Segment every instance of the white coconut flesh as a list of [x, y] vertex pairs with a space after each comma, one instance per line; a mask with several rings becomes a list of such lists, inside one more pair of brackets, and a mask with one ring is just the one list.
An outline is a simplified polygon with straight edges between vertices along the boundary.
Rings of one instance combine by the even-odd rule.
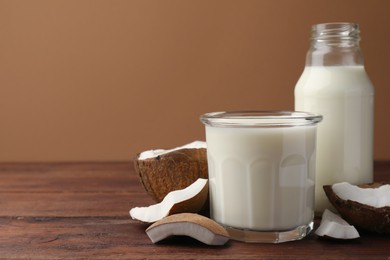
[[152, 158], [175, 151], [183, 149], [196, 149], [205, 148], [207, 147], [206, 142], [202, 141], [195, 141], [188, 144], [171, 149], [166, 150], [164, 149], [158, 149], [145, 151], [140, 154], [138, 158], [140, 160], [142, 160]]
[[214, 221], [210, 219], [200, 215], [191, 213], [183, 213], [166, 217], [150, 226], [146, 231], [147, 234], [153, 243], [156, 243], [162, 240], [172, 236], [186, 236], [191, 237], [199, 241], [209, 245], [223, 245], [229, 240], [229, 236], [227, 232], [224, 228]]
[[355, 239], [360, 237], [358, 232], [355, 227], [351, 225], [339, 216], [327, 209], [323, 213], [321, 222], [319, 228], [315, 232], [316, 235], [323, 237], [329, 237], [337, 239]]
[[355, 185], [346, 182], [337, 183], [332, 185], [332, 189], [338, 197], [344, 200], [349, 200], [374, 207], [379, 208], [383, 207], [390, 206], [390, 185], [383, 185], [377, 188], [361, 188]]
[[171, 209], [174, 205], [188, 200], [192, 198], [196, 195], [203, 190], [208, 181], [207, 179], [199, 178], [194, 183], [183, 189], [174, 191], [168, 193], [160, 203], [156, 204], [146, 207], [136, 207], [131, 209], [129, 213], [132, 218], [143, 222], [150, 223], [155, 222], [169, 215]]
[[174, 236], [186, 236], [191, 237], [205, 244], [210, 245], [224, 245], [229, 239], [228, 237], [215, 234], [205, 227], [195, 223], [187, 222], [180, 223], [172, 223], [161, 225], [160, 227], [151, 229], [147, 231], [147, 234], [153, 243], [156, 243], [169, 237]]

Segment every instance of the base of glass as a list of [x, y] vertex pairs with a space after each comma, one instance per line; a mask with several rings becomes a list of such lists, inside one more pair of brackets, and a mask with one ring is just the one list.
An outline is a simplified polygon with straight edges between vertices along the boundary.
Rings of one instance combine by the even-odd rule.
[[241, 229], [234, 228], [225, 226], [225, 227], [229, 234], [231, 239], [244, 242], [255, 243], [281, 243], [290, 241], [299, 240], [303, 238], [309, 234], [313, 229], [313, 222], [311, 222], [307, 225], [303, 225], [291, 230], [283, 231], [256, 231]]

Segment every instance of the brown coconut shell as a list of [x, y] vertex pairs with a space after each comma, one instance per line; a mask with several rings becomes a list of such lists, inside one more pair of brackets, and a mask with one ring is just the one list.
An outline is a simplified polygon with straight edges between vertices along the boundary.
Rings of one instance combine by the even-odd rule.
[[[192, 237], [200, 241], [209, 245], [224, 245], [229, 239], [229, 235], [225, 228], [216, 222], [210, 219], [200, 215], [192, 213], [180, 213], [182, 214], [177, 214], [166, 217], [156, 222], [146, 229], [146, 232], [150, 239], [155, 243], [159, 242], [160, 240], [164, 239], [173, 235], [184, 235]], [[210, 231], [212, 234], [210, 237]], [[198, 234], [201, 233], [202, 235]]]
[[199, 178], [203, 178], [208, 179], [208, 172], [206, 148], [199, 148], [189, 149], [187, 148], [174, 151], [152, 158], [139, 160], [139, 155], [138, 153], [134, 161], [134, 166], [142, 184], [149, 195], [157, 202], [161, 202], [166, 195], [171, 191], [183, 189], [190, 185]]
[[210, 219], [201, 215], [196, 214], [192, 213], [182, 213], [180, 214], [176, 214], [165, 218], [157, 222], [156, 222], [146, 229], [146, 231], [148, 231], [154, 228], [165, 224], [176, 223], [193, 223], [197, 224], [206, 228], [215, 234], [217, 234], [225, 237], [229, 237], [229, 235], [225, 228], [213, 220]]
[[[369, 231], [373, 232], [390, 234], [390, 207], [385, 207], [377, 208], [354, 201], [341, 199], [340, 197], [336, 195], [332, 188], [332, 185], [324, 185], [323, 188], [328, 198], [331, 203], [337, 210], [340, 214], [349, 224], [353, 225], [358, 228]], [[363, 188], [375, 188], [379, 187], [385, 183], [372, 183], [370, 184], [366, 184], [358, 185], [358, 187]]]

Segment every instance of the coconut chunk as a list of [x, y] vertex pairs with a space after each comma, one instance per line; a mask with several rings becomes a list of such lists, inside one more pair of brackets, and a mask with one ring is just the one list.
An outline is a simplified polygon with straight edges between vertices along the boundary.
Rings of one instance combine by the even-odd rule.
[[162, 240], [171, 236], [186, 236], [191, 237], [199, 241], [208, 245], [223, 245], [229, 240], [229, 236], [227, 232], [224, 228], [214, 221], [210, 219], [200, 215], [191, 213], [181, 213], [183, 214], [178, 214], [167, 217], [155, 223], [148, 228], [147, 227], [146, 233], [153, 243], [156, 243]]
[[389, 204], [390, 195], [388, 192], [388, 184], [377, 183], [363, 184], [357, 186], [346, 183], [339, 183], [332, 185], [325, 185], [323, 188], [329, 200], [343, 218], [356, 227], [362, 229], [379, 233], [386, 233], [390, 234], [390, 208]]
[[337, 196], [344, 200], [348, 200], [355, 201], [359, 203], [378, 208], [390, 206], [390, 185], [383, 185], [379, 187], [375, 188], [361, 188], [355, 185], [346, 182], [337, 183], [332, 185], [333, 190]]
[[158, 149], [145, 151], [141, 153], [140, 154], [138, 158], [139, 160], [143, 160], [151, 158], [153, 158], [175, 151], [183, 149], [193, 149], [206, 148], [206, 142], [202, 141], [195, 141], [188, 144], [171, 149], [166, 150], [164, 149]]
[[338, 239], [355, 239], [360, 237], [358, 232], [355, 227], [351, 225], [339, 216], [332, 212], [327, 209], [323, 213], [321, 222], [319, 228], [314, 232], [319, 236], [324, 237], [328, 237]]
[[169, 215], [178, 213], [187, 212], [192, 212], [196, 213], [200, 211], [203, 207], [207, 200], [208, 196], [208, 180], [200, 178], [189, 186], [184, 189], [180, 190], [173, 191], [167, 194], [167, 195], [162, 202], [146, 207], [136, 207], [131, 209], [129, 213], [132, 218], [143, 222], [150, 223], [155, 222]]
[[201, 141], [197, 141], [175, 148], [167, 150], [161, 149], [146, 151], [136, 155], [134, 159], [134, 166], [135, 170], [138, 175], [143, 186], [149, 195], [157, 202], [161, 202], [168, 193], [175, 190], [183, 189], [191, 184], [199, 178], [208, 178], [207, 152], [206, 147], [206, 143]]

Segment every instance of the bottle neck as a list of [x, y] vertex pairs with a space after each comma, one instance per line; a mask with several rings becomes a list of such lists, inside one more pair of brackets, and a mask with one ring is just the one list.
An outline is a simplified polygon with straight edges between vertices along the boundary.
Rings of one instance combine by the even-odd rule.
[[357, 24], [349, 23], [328, 23], [326, 24], [317, 24], [312, 27], [311, 46], [307, 54], [306, 61], [306, 66], [351, 66], [364, 65], [364, 60], [359, 46], [360, 36], [359, 28]]

